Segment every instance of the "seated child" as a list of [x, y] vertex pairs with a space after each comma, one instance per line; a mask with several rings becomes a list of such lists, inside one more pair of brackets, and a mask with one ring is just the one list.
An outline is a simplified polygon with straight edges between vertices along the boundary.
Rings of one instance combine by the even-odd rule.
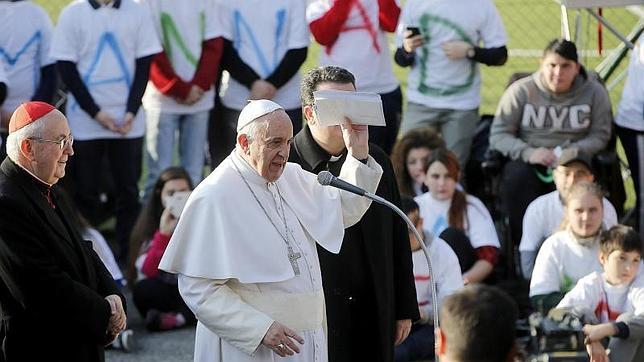
[[[421, 319], [413, 325], [408, 338], [400, 345], [395, 348], [395, 361], [398, 362], [431, 359], [434, 355], [434, 343], [433, 306], [431, 291], [431, 283], [428, 265], [423, 251], [412, 230], [408, 230], [412, 252], [413, 268], [417, 297]], [[432, 268], [437, 290], [438, 307], [439, 309], [444, 298], [464, 286], [457, 256], [445, 241], [428, 233], [423, 234], [423, 220], [420, 216], [418, 204], [410, 197], [403, 195], [401, 199], [402, 209], [414, 224], [424, 238], [433, 262]]]
[[579, 280], [576, 285], [556, 307], [566, 309], [590, 323], [585, 325], [583, 329], [586, 336], [587, 350], [592, 361], [608, 361], [606, 351], [601, 343], [602, 339], [609, 337], [610, 360], [623, 362], [644, 360], [644, 276], [639, 271], [642, 255], [642, 243], [636, 231], [628, 226], [617, 225], [602, 233], [600, 244], [599, 259], [604, 272], [593, 272]]
[[594, 271], [602, 272], [601, 266], [597, 258], [599, 250], [599, 238], [602, 230], [603, 210], [603, 192], [597, 184], [584, 181], [574, 185], [564, 197], [564, 222], [560, 230], [546, 240], [538, 252], [530, 284], [529, 297], [535, 309], [545, 314], [560, 302], [564, 295], [583, 277]]

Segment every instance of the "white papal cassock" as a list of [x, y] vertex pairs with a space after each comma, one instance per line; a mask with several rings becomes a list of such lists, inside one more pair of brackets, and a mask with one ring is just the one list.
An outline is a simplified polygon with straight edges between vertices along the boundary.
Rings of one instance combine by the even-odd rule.
[[[357, 223], [370, 205], [370, 200], [343, 191], [319, 185], [314, 174], [304, 171], [298, 164], [288, 163], [281, 177], [275, 183], [268, 183], [235, 151], [192, 192], [168, 247], [158, 268], [179, 274], [179, 288], [181, 295], [198, 319], [194, 361], [272, 361], [283, 359], [260, 343], [273, 321], [277, 321], [296, 331], [305, 341], [300, 353], [282, 360], [288, 361], [327, 361], [324, 300], [320, 270], [315, 243], [334, 253], [339, 253], [345, 228]], [[372, 192], [376, 190], [382, 170], [372, 157], [364, 164], [348, 155], [339, 177]], [[294, 268], [287, 255], [284, 220], [289, 228], [289, 240], [294, 252], [301, 254]]]

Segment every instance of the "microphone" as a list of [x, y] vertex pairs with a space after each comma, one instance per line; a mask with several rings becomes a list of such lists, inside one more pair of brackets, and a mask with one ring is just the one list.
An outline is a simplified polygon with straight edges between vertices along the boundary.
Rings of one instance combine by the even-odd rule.
[[[423, 238], [414, 225], [404, 212], [398, 207], [389, 201], [373, 193], [367, 191], [357, 186], [337, 178], [327, 171], [321, 171], [317, 176], [318, 183], [324, 186], [330, 186], [365, 197], [380, 204], [385, 205], [399, 215], [406, 223], [409, 229], [413, 231], [425, 255], [429, 270], [431, 280], [435, 280], [433, 274], [433, 265], [428, 248], [423, 241]], [[439, 326], [439, 321], [438, 317], [439, 313], [438, 308], [438, 303], [433, 303], [434, 321], [434, 326]], [[436, 283], [430, 283], [432, 298], [434, 301], [438, 300], [437, 297]]]
[[324, 186], [330, 186], [349, 192], [356, 194], [360, 196], [365, 196], [369, 193], [367, 191], [347, 182], [336, 177], [328, 171], [321, 171], [317, 176], [318, 183]]

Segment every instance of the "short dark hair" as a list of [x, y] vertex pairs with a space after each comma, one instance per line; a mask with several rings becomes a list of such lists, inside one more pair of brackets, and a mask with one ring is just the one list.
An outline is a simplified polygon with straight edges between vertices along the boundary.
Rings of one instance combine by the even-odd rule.
[[444, 299], [440, 312], [440, 328], [446, 339], [446, 353], [452, 358], [459, 361], [496, 362], [506, 362], [515, 344], [516, 327], [515, 325], [518, 313], [516, 304], [506, 293], [497, 288], [481, 284], [469, 285]]
[[551, 40], [544, 50], [543, 54], [544, 56], [549, 53], [553, 53], [557, 54], [566, 59], [571, 60], [578, 63], [578, 55], [577, 48], [574, 42], [565, 39], [560, 38]]
[[419, 210], [419, 205], [417, 204], [413, 198], [407, 195], [401, 195], [401, 209], [404, 213], [408, 215], [413, 212]]
[[319, 84], [327, 82], [333, 83], [346, 84], [351, 83], [355, 87], [355, 78], [353, 74], [344, 68], [336, 66], [320, 66], [312, 69], [306, 73], [301, 82], [300, 95], [301, 93], [301, 102], [302, 106], [311, 105], [314, 103], [313, 93], [317, 88]]
[[607, 256], [614, 251], [619, 250], [625, 252], [637, 251], [641, 257], [643, 253], [642, 246], [642, 242], [637, 232], [631, 227], [624, 225], [614, 225], [609, 229], [602, 232], [600, 240], [600, 251]]

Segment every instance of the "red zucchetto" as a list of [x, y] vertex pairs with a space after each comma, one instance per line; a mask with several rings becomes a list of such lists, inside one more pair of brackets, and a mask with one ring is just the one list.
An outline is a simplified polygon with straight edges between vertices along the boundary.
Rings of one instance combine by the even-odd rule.
[[22, 103], [14, 112], [11, 117], [9, 123], [9, 133], [12, 133], [30, 124], [46, 115], [57, 108], [47, 103], [38, 101], [32, 101], [30, 102]]

